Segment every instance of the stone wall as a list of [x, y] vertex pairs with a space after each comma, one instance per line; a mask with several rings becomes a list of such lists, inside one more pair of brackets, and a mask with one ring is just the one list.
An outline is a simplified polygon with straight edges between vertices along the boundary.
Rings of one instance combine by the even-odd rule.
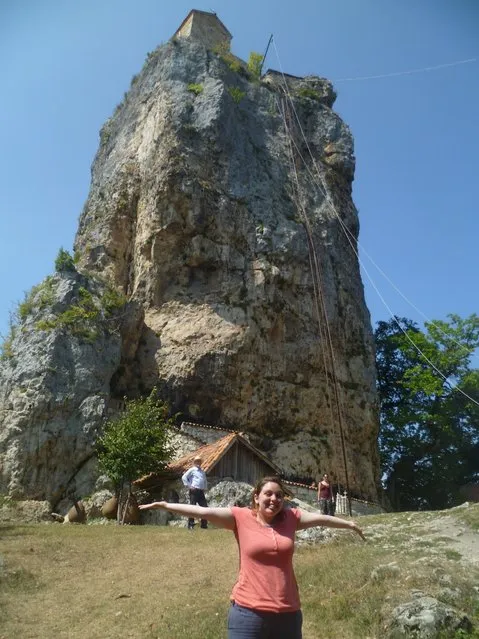
[[175, 34], [175, 38], [187, 38], [199, 41], [205, 46], [212, 49], [219, 45], [223, 45], [225, 50], [229, 50], [231, 36], [218, 19], [215, 14], [201, 11], [194, 10], [184, 23]]

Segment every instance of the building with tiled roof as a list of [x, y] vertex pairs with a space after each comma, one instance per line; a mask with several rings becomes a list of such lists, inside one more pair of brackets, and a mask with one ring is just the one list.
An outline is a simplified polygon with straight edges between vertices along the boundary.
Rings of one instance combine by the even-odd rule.
[[[266, 456], [251, 444], [241, 432], [230, 430], [223, 427], [189, 422], [183, 422], [178, 430], [179, 435], [187, 440], [187, 446], [183, 441], [183, 453], [159, 473], [150, 473], [134, 482], [135, 489], [145, 490], [155, 498], [165, 498], [169, 501], [184, 501], [188, 499], [180, 478], [193, 464], [195, 458], [200, 456], [202, 460], [202, 467], [207, 473], [209, 489], [222, 480], [230, 480], [254, 485], [260, 478], [270, 475], [281, 475], [281, 470]], [[354, 515], [373, 514], [385, 511], [380, 505], [353, 499], [349, 501], [342, 495], [337, 495], [338, 514], [349, 514], [349, 505]], [[316, 507], [317, 487], [283, 479], [283, 485], [289, 498], [298, 498]]]
[[178, 430], [183, 434], [191, 437], [203, 444], [210, 443], [219, 439], [231, 433], [236, 433], [238, 431], [219, 426], [215, 426], [207, 424], [201, 424], [187, 421], [183, 421]]
[[253, 484], [263, 476], [281, 473], [280, 469], [255, 447], [240, 433], [231, 432], [219, 439], [191, 451], [169, 464], [166, 470], [162, 474], [151, 473], [134, 482], [136, 487], [148, 490], [153, 488], [157, 491], [164, 482], [179, 478], [189, 468], [193, 465], [194, 458], [198, 456], [202, 457], [202, 467], [205, 471], [210, 482], [225, 479]]

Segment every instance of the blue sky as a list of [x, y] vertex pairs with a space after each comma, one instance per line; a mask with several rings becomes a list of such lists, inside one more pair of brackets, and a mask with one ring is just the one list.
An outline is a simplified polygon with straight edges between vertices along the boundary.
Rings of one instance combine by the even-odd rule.
[[[472, 0], [300, 0], [293, 3], [282, 0], [212, 0], [206, 5], [167, 0], [5, 0], [0, 4], [0, 69], [3, 96], [0, 105], [0, 333], [7, 334], [9, 312], [26, 291], [53, 271], [53, 262], [60, 246], [71, 250], [79, 214], [88, 194], [91, 164], [98, 145], [98, 132], [128, 89], [132, 76], [140, 71], [147, 53], [169, 39], [191, 8], [215, 11], [233, 34], [233, 52], [246, 59], [251, 50], [262, 52], [272, 32], [279, 57], [271, 49], [266, 66], [297, 75], [315, 74], [332, 79], [339, 94], [335, 109], [350, 126], [355, 137], [357, 164], [353, 195], [360, 214], [361, 258], [375, 285], [362, 273], [373, 322], [390, 317], [373, 286], [377, 287], [393, 313], [422, 322], [424, 317], [443, 320], [449, 312], [465, 316], [478, 311], [479, 227], [477, 180], [479, 165], [479, 2]], [[373, 79], [343, 80], [424, 68], [474, 58], [478, 60], [441, 69]], [[410, 306], [389, 284], [366, 257], [366, 252], [415, 307]]]

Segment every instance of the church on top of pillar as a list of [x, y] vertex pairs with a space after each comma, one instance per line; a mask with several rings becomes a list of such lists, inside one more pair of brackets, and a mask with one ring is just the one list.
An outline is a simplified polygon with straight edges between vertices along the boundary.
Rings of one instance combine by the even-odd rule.
[[232, 37], [231, 34], [215, 13], [192, 9], [183, 21], [173, 36], [173, 38], [188, 38], [194, 40], [201, 41], [207, 48], [212, 49], [217, 47], [221, 47], [228, 51], [230, 50], [230, 45]]

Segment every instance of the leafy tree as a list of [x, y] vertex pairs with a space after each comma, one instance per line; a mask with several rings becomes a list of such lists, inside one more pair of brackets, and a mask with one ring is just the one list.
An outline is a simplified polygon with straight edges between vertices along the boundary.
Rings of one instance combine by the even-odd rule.
[[76, 271], [74, 260], [70, 253], [61, 247], [59, 251], [55, 260], [55, 269], [58, 273], [65, 272], [75, 272]]
[[459, 501], [458, 489], [462, 484], [479, 480], [479, 370], [471, 367], [471, 357], [479, 344], [479, 316], [473, 315], [463, 320], [458, 315], [448, 315], [449, 321], [427, 322], [423, 331], [411, 320], [403, 318], [378, 323], [375, 333], [381, 423], [379, 441], [385, 487], [392, 504], [397, 509], [430, 509], [450, 507]]
[[156, 389], [153, 389], [148, 397], [127, 401], [125, 411], [117, 418], [107, 422], [103, 434], [97, 441], [97, 449], [100, 468], [112, 479], [120, 496], [118, 520], [126, 513], [131, 496], [132, 482], [145, 474], [162, 470], [170, 459], [172, 454], [169, 445], [169, 433], [174, 421], [169, 416], [169, 405], [158, 399]]

